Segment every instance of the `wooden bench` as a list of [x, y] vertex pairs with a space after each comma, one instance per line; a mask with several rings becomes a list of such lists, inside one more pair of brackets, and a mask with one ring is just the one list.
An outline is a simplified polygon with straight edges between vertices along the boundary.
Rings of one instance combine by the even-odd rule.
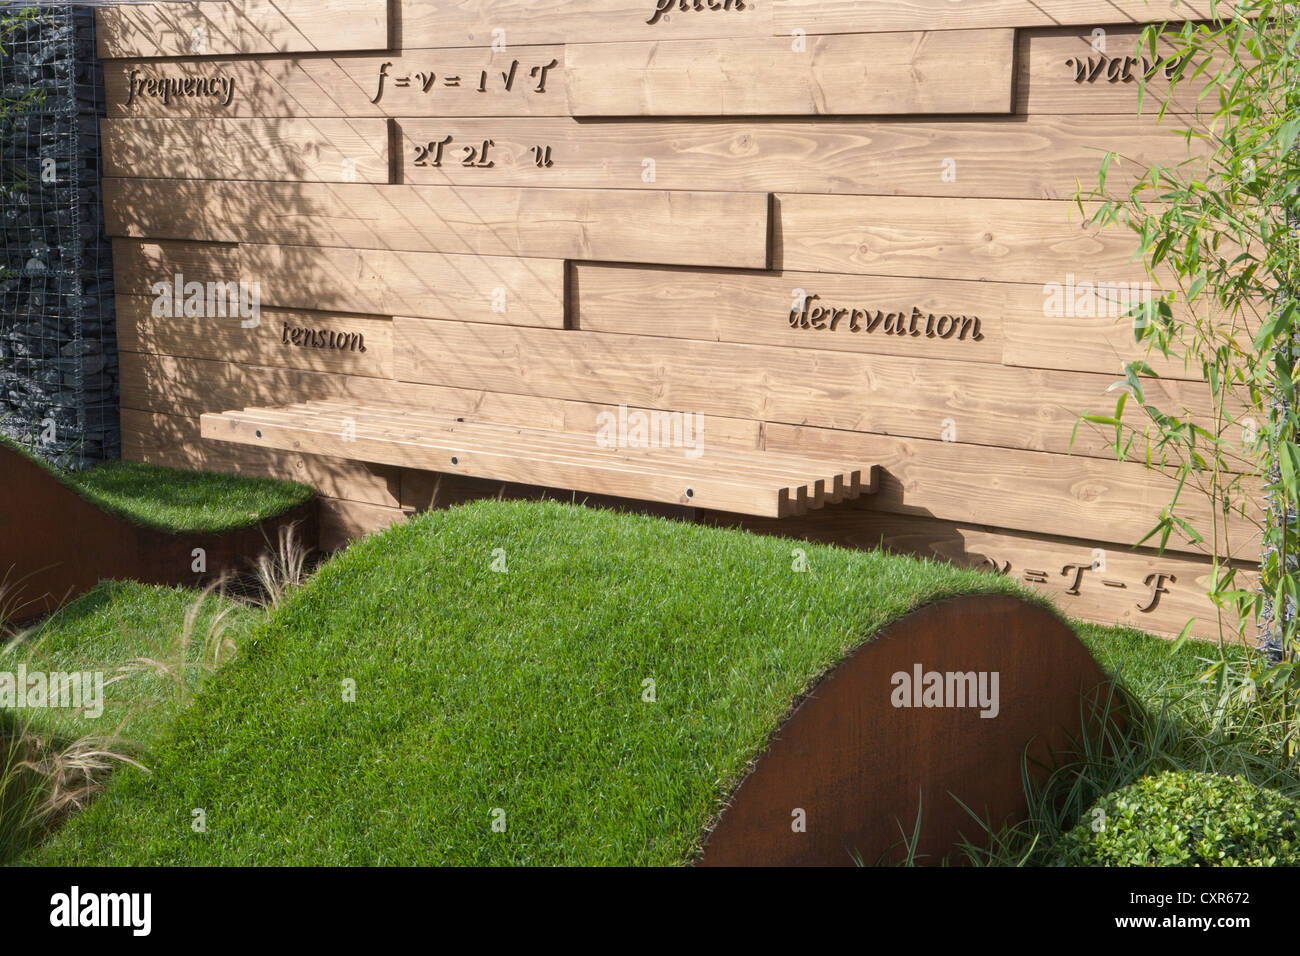
[[320, 454], [431, 471], [766, 517], [784, 517], [875, 492], [876, 468], [764, 451], [710, 446], [695, 458], [679, 447], [603, 447], [592, 434], [479, 421], [406, 407], [371, 406], [341, 401], [313, 401], [274, 408], [250, 408], [201, 416], [202, 438], [291, 451]]

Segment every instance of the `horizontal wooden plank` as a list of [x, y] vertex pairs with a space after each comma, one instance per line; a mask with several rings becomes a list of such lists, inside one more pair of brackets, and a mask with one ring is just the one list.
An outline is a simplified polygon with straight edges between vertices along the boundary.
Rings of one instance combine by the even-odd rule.
[[400, 502], [399, 476], [394, 468], [346, 459], [299, 454], [201, 440], [198, 415], [177, 415], [122, 408], [123, 459], [167, 467], [294, 480], [311, 486], [324, 496], [386, 507], [397, 507]]
[[320, 548], [324, 553], [331, 553], [342, 549], [356, 539], [379, 532], [408, 519], [408, 512], [399, 509], [331, 498], [322, 498], [319, 502]]
[[[583, 122], [568, 118], [522, 118], [509, 121], [479, 118], [401, 119], [403, 182], [441, 185], [696, 190], [1005, 198], [1072, 199], [1079, 188], [1092, 189], [1106, 151], [1113, 150], [1124, 158], [1109, 165], [1107, 184], [1113, 191], [1129, 188], [1151, 164], [1171, 166], [1206, 153], [1202, 139], [1189, 142], [1174, 129], [1155, 125], [1148, 119], [1117, 116], [1101, 127], [1089, 116], [1035, 116], [1004, 120], [932, 120], [911, 118], [807, 121], [771, 119], [740, 122], [663, 120]], [[490, 141], [491, 168], [462, 163], [464, 147]]]
[[394, 314], [559, 328], [564, 326], [564, 263], [558, 260], [471, 256], [281, 245], [277, 246], [120, 238], [113, 240], [116, 288], [124, 294], [153, 295], [156, 282], [174, 283], [177, 274], [186, 282], [243, 282], [258, 290], [261, 305], [291, 309], [356, 313], [389, 317]]
[[[1005, 574], [1052, 599], [1065, 614], [1104, 624], [1132, 627], [1173, 637], [1193, 618], [1192, 636], [1208, 640], [1218, 639], [1217, 608], [1205, 593], [1211, 582], [1212, 563], [1206, 558], [1174, 553], [1158, 555], [1148, 550], [1133, 550], [1120, 546], [1098, 547], [1094, 541], [1019, 533], [969, 524], [891, 514], [854, 507], [833, 509], [776, 521], [700, 512], [697, 518], [704, 523], [867, 550], [878, 548]], [[1237, 587], [1253, 588], [1258, 570], [1246, 564], [1238, 569]], [[1227, 636], [1232, 639], [1236, 631], [1229, 616]]]
[[[637, 426], [636, 414], [652, 414], [655, 409], [552, 399], [523, 395], [441, 387], [295, 369], [235, 364], [226, 362], [122, 351], [122, 403], [124, 408], [197, 417], [204, 413], [260, 405], [283, 403], [288, 395], [296, 400], [343, 399], [364, 403], [385, 403], [463, 416], [470, 421], [529, 424], [533, 426], [590, 434], [594, 441], [600, 430], [625, 415], [631, 428]], [[693, 425], [708, 448], [758, 449], [760, 422], [701, 414]]]
[[[964, 443], [1111, 457], [1107, 435], [1099, 428], [1084, 425], [1071, 445], [1079, 414], [1113, 408], [1113, 376], [940, 361], [921, 363], [912, 358], [658, 338], [610, 333], [511, 328], [399, 317], [394, 318], [396, 374], [400, 380], [460, 388], [683, 411], [768, 422], [804, 423], [854, 431], [952, 440]], [[1158, 380], [1151, 383], [1148, 399], [1167, 408], [1187, 407], [1199, 421], [1212, 417], [1207, 387], [1195, 383]]]
[[242, 244], [244, 279], [260, 284], [267, 302], [290, 308], [361, 312], [388, 316], [413, 313], [432, 318], [456, 318], [467, 321], [558, 328], [564, 327], [564, 264], [560, 260], [334, 248], [302, 246]]
[[235, 60], [125, 60], [105, 65], [105, 89], [108, 117], [228, 118], [233, 117], [355, 118], [401, 116], [568, 116], [563, 65], [564, 52], [561, 46], [513, 47], [506, 51], [494, 51], [486, 45], [472, 49], [414, 49], [355, 57], [281, 57]]
[[768, 197], [764, 194], [611, 190], [571, 190], [295, 183], [237, 183], [105, 178], [104, 183], [106, 230], [110, 236], [244, 242], [500, 256], [513, 256], [764, 268], [768, 259]]
[[241, 320], [240, 316], [220, 317], [155, 316], [155, 298], [121, 295], [117, 296], [117, 328], [119, 347], [130, 352], [143, 352], [374, 377], [391, 378], [393, 369], [391, 320], [326, 312], [305, 312], [268, 308], [259, 310], [257, 318]]
[[575, 326], [583, 330], [669, 338], [959, 360], [1001, 364], [1004, 344], [1002, 330], [1008, 292], [1006, 284], [952, 283], [884, 277], [836, 276], [813, 273], [748, 273], [626, 267], [581, 263], [574, 266]]
[[97, 10], [98, 55], [103, 58], [185, 56], [355, 50], [384, 50], [388, 44], [388, 0], [262, 0], [226, 0], [222, 2], [162, 3], [114, 6]]
[[1177, 19], [1210, 19], [1210, 0], [1181, 0], [1175, 3], [1154, 3], [1149, 0], [963, 0], [958, 5], [949, 0], [770, 0], [769, 6], [774, 7], [774, 29], [783, 35], [799, 29], [808, 34], [890, 32], [908, 30], [950, 30], [995, 27], [1037, 27], [1155, 22]]
[[400, 0], [402, 43], [405, 47], [486, 47], [494, 43], [509, 45], [606, 42], [619, 40], [763, 37], [772, 34], [773, 3], [754, 0], [597, 0], [464, 0], [434, 3], [423, 0]]
[[[1161, 40], [1154, 56], [1148, 48], [1139, 49], [1140, 27], [1104, 27], [1100, 36], [1094, 36], [1091, 29], [1021, 30], [1017, 39], [1016, 114], [1139, 115], [1139, 78], [1146, 70], [1150, 75], [1141, 107], [1142, 114], [1155, 118], [1166, 101], [1173, 113], [1195, 114], [1199, 110], [1207, 120], [1218, 107], [1216, 97], [1201, 101], [1197, 98], [1206, 87], [1205, 76], [1193, 78], [1194, 70], [1190, 68], [1175, 89], [1170, 86], [1168, 76], [1173, 67], [1174, 44]], [[1168, 118], [1167, 123], [1186, 123], [1186, 119]], [[1113, 22], [1113, 17], [1095, 23]]]
[[242, 258], [239, 246], [232, 243], [179, 242], [116, 238], [111, 241], [116, 292], [132, 295], [151, 295], [155, 284], [161, 281], [172, 282], [178, 273], [186, 281], [236, 283], [242, 278]]
[[[412, 418], [393, 408], [385, 414], [347, 403], [334, 403], [323, 410], [318, 406], [292, 405], [266, 409], [252, 408], [202, 416], [203, 437], [252, 445], [339, 455], [348, 454], [364, 460], [442, 471], [452, 474], [573, 489], [579, 491], [680, 504], [703, 503], [722, 510], [776, 517], [788, 513], [794, 504], [783, 482], [762, 477], [764, 454], [755, 450], [744, 454], [757, 466], [747, 469], [718, 469], [708, 458], [694, 459], [677, 452], [631, 449], [605, 449], [583, 436], [532, 429], [518, 432], [492, 425], [435, 423], [427, 416]], [[815, 462], [798, 460], [797, 465], [805, 470], [820, 466]]]
[[[577, 263], [574, 268], [574, 326], [589, 331], [893, 355], [1119, 374], [1125, 361], [1146, 360], [1162, 376], [1200, 381], [1200, 370], [1150, 354], [1135, 342], [1134, 322], [1127, 310], [1150, 296], [1152, 291], [1126, 284], [1123, 289], [1099, 289], [1094, 282], [1075, 277], [1060, 289], [1015, 283], [790, 272], [765, 274]], [[956, 321], [943, 322], [943, 315], [957, 316]]]
[[386, 119], [349, 120], [347, 119], [227, 119], [193, 120], [150, 119], [106, 120], [101, 123], [105, 175], [110, 177], [384, 183], [389, 182], [388, 131]]
[[[1082, 539], [1098, 545], [1134, 546], [1154, 527], [1177, 487], [1174, 479], [1146, 469], [1141, 462], [1117, 462], [1014, 449], [978, 447], [951, 442], [866, 434], [770, 422], [765, 429], [765, 448], [790, 453], [858, 458], [869, 456], [881, 466], [880, 488], [862, 504], [862, 508]], [[1259, 554], [1258, 507], [1247, 520], [1236, 516], [1228, 526], [1223, 554], [1250, 561]], [[1184, 493], [1180, 513], [1212, 541], [1209, 500]], [[1180, 552], [1208, 554], [1209, 546], [1171, 537], [1168, 548]]]
[[570, 111], [575, 116], [877, 115], [1011, 112], [1014, 30], [992, 30], [945, 33], [909, 33], [736, 40], [723, 43], [706, 40], [577, 44], [564, 47]]
[[1089, 225], [1074, 203], [1062, 201], [797, 195], [785, 193], [776, 196], [777, 235], [774, 251], [774, 266], [788, 270], [1038, 283], [1064, 283], [1068, 275], [1087, 275], [1094, 281], [1113, 283], [1145, 282], [1148, 278], [1134, 233], [1119, 224], [1103, 229]]

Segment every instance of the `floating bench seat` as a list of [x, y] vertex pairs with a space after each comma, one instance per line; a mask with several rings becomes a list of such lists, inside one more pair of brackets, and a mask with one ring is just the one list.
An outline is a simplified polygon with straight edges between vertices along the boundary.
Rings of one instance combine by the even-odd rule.
[[767, 517], [786, 517], [875, 491], [875, 467], [768, 452], [707, 445], [693, 458], [682, 448], [601, 447], [593, 434], [476, 421], [407, 407], [371, 406], [339, 401], [315, 401], [272, 408], [254, 408], [202, 415], [202, 438], [305, 453], [319, 454], [438, 472]]

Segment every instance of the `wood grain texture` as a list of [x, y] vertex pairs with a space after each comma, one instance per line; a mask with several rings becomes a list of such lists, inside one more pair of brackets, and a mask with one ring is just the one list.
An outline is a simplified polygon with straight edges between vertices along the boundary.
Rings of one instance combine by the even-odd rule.
[[[228, 60], [199, 59], [113, 62], [104, 67], [108, 117], [138, 117], [202, 118], [229, 117], [357, 118], [399, 116], [568, 116], [562, 46], [519, 47], [496, 53], [486, 46], [475, 49], [429, 49], [349, 57], [280, 57]], [[176, 83], [188, 81], [215, 83], [214, 95], [171, 95]]]
[[[1108, 27], [1096, 42], [1102, 49], [1094, 48], [1094, 37], [1089, 29], [1020, 31], [1017, 38], [1016, 114], [1040, 115], [1055, 114], [1138, 116], [1140, 77], [1143, 67], [1136, 62], [1145, 55], [1149, 66], [1155, 66], [1149, 48], [1139, 49], [1140, 27]], [[1154, 121], [1166, 101], [1172, 114], [1195, 115], [1199, 111], [1208, 122], [1217, 106], [1217, 99], [1197, 100], [1206, 85], [1205, 77], [1194, 77], [1190, 67], [1173, 92], [1162, 65], [1154, 69], [1141, 102], [1141, 113]], [[1175, 47], [1167, 40], [1157, 44], [1156, 55], [1168, 59]], [[1171, 117], [1165, 121], [1174, 128], [1179, 121]], [[1103, 18], [1096, 23], [1114, 22]]]
[[[680, 340], [608, 333], [513, 328], [398, 317], [394, 318], [396, 375], [401, 380], [460, 388], [683, 411], [770, 422], [805, 423], [846, 430], [939, 439], [947, 433], [963, 443], [1068, 453], [1077, 417], [1086, 411], [1113, 408], [1112, 376], [939, 361], [922, 362], [902, 357]], [[1186, 407], [1198, 421], [1210, 419], [1209, 389], [1190, 382], [1153, 381], [1148, 400], [1169, 407]], [[1083, 426], [1073, 444], [1073, 453], [1111, 458], [1106, 434]]]
[[1043, 200], [941, 199], [927, 200], [899, 197], [829, 196], [781, 194], [776, 197], [777, 235], [774, 252], [775, 267], [790, 270], [1037, 283], [1063, 282], [1086, 269], [1091, 280], [1113, 283], [1142, 282], [1148, 279], [1144, 260], [1135, 257], [1138, 248], [1135, 235], [1119, 224], [1103, 229], [1090, 225], [1072, 202]]
[[406, 511], [353, 501], [321, 497], [319, 501], [320, 547], [323, 552], [329, 553], [342, 549], [358, 538], [377, 533], [406, 520], [410, 516]]
[[[948, 283], [886, 277], [838, 276], [813, 273], [749, 273], [613, 266], [583, 263], [574, 266], [575, 325], [582, 330], [681, 339], [905, 356], [918, 360], [945, 359], [1001, 364], [1004, 345], [1002, 331], [1008, 286], [988, 283]], [[927, 319], [945, 315], [970, 318], [970, 323], [947, 322], [948, 337], [925, 333]], [[907, 333], [913, 310], [919, 310], [916, 336]], [[884, 330], [886, 325], [901, 327], [902, 333]]]
[[405, 47], [487, 47], [495, 41], [511, 45], [606, 42], [620, 40], [762, 37], [771, 35], [774, 4], [765, 0], [705, 0], [688, 0], [684, 8], [679, 0], [459, 0], [430, 3], [425, 0], [400, 0], [402, 42]]
[[557, 328], [564, 327], [564, 263], [558, 260], [335, 248], [244, 243], [240, 246], [244, 280], [260, 283], [266, 303], [289, 308], [369, 313], [376, 315], [412, 314], [433, 318]]
[[387, 183], [389, 179], [388, 133], [386, 120], [300, 119], [222, 119], [200, 120], [134, 119], [101, 122], [104, 175], [114, 177], [193, 179]]
[[[286, 395], [308, 399], [341, 399], [364, 404], [384, 403], [461, 416], [468, 420], [508, 424], [525, 422], [533, 426], [596, 435], [603, 415], [620, 413], [617, 405], [541, 398], [533, 396], [441, 387], [285, 368], [233, 364], [226, 362], [122, 351], [124, 408], [195, 417], [207, 412], [222, 411], [253, 405], [268, 406], [283, 402]], [[710, 448], [758, 449], [760, 422], [704, 415], [699, 422]], [[627, 413], [650, 412], [650, 408], [632, 406]]]
[[238, 282], [242, 276], [242, 258], [238, 244], [141, 240], [116, 237], [112, 242], [115, 289], [119, 294], [152, 295], [154, 285], [161, 281], [173, 281], [178, 273], [185, 281], [214, 282]]
[[[119, 348], [130, 351], [237, 362], [243, 364], [286, 367], [391, 379], [393, 371], [391, 321], [366, 316], [321, 312], [306, 312], [267, 308], [261, 310], [256, 327], [246, 328], [238, 316], [227, 318], [154, 317], [150, 297], [119, 295], [117, 299], [117, 327]], [[319, 333], [308, 342], [300, 332], [298, 342], [291, 341], [292, 330], [310, 330]], [[340, 341], [340, 348], [327, 348], [330, 340]]]
[[810, 34], [889, 32], [907, 30], [950, 30], [995, 27], [1035, 27], [1154, 22], [1177, 19], [1210, 19], [1210, 0], [1178, 0], [1174, 3], [1150, 0], [963, 0], [959, 3], [943, 0], [772, 0], [775, 31], [786, 35], [797, 29]]
[[905, 33], [728, 41], [724, 44], [706, 40], [568, 45], [564, 48], [570, 111], [575, 116], [686, 116], [1007, 113], [1012, 109], [1011, 73], [1014, 30], [993, 30], [944, 33]]
[[356, 313], [389, 317], [394, 314], [559, 328], [564, 324], [564, 265], [560, 260], [489, 257], [285, 245], [233, 244], [167, 240], [156, 241], [120, 238], [113, 240], [116, 287], [123, 294], [153, 295], [155, 282], [173, 282], [178, 273], [184, 281], [215, 282], [241, 281], [258, 286], [261, 305], [291, 309]]
[[[1141, 287], [1102, 291], [1082, 278], [1058, 289], [1015, 283], [790, 272], [761, 274], [579, 263], [574, 266], [575, 325], [586, 331], [906, 356], [920, 360], [939, 359], [1118, 374], [1126, 361], [1146, 360], [1161, 377], [1201, 381], [1200, 369], [1150, 353], [1135, 341], [1134, 320], [1126, 313], [1146, 294]], [[959, 328], [947, 338], [926, 335], [927, 317], [946, 314], [979, 318], [979, 327]], [[887, 321], [853, 311], [903, 313], [907, 334], [883, 332]], [[820, 329], [802, 327], [804, 314], [798, 303], [807, 304], [810, 325], [814, 307], [832, 310], [820, 316]], [[912, 336], [910, 316], [914, 307], [923, 313]], [[793, 312], [801, 328], [789, 324]], [[1185, 315], [1185, 303], [1173, 307]]]
[[762, 194], [607, 190], [567, 190], [414, 186], [379, 186], [359, 184], [236, 183], [105, 178], [104, 183], [106, 229], [110, 236], [243, 242], [499, 256], [514, 256], [763, 268], [768, 260], [768, 197]]
[[[835, 474], [836, 464], [750, 450], [731, 453], [739, 466], [684, 454], [680, 449], [606, 448], [591, 440], [591, 435], [463, 422], [414, 410], [358, 406], [349, 401], [252, 408], [202, 416], [203, 437], [250, 445], [340, 455], [479, 478], [536, 484], [585, 492], [683, 505], [696, 504], [734, 512], [776, 517], [795, 512], [794, 490], [786, 482], [806, 482], [817, 476], [815, 502], [812, 488], [798, 487], [797, 512], [829, 502], [822, 494], [822, 475]], [[851, 495], [857, 496], [858, 472], [854, 470]], [[835, 475], [837, 493], [841, 487], [840, 475]]]
[[[973, 514], [989, 526], [1048, 532], [1035, 524], [1043, 519], [1073, 537], [1128, 546], [1147, 532], [1156, 512], [1137, 509], [1158, 507], [1171, 487], [1162, 476], [1146, 472], [1142, 467], [1068, 456], [962, 446], [939, 441], [867, 435], [767, 424], [765, 432], [768, 449], [839, 455], [850, 444], [854, 454], [873, 453], [882, 467], [879, 489], [872, 497], [872, 507], [906, 515], [970, 519]], [[587, 426], [603, 408], [510, 393], [419, 385], [305, 371], [122, 352], [123, 408], [195, 418], [203, 413], [294, 399], [341, 398], [362, 402], [381, 402], [463, 414], [487, 421], [516, 422], [575, 430]], [[706, 416], [703, 433], [706, 448], [724, 440], [726, 421]], [[1025, 488], [1025, 475], [1046, 476], [1041, 490]], [[743, 424], [736, 420], [730, 438], [744, 443]], [[183, 453], [210, 454], [209, 443]], [[1026, 506], [1025, 493], [1041, 505]], [[1102, 500], [1101, 508], [1088, 507], [1095, 498]], [[1247, 542], [1242, 553], [1252, 554]]]
[[[861, 506], [896, 514], [935, 518], [1081, 539], [1099, 545], [1135, 546], [1149, 533], [1176, 491], [1175, 479], [1146, 469], [1142, 462], [1117, 462], [1015, 449], [979, 447], [953, 442], [867, 434], [770, 422], [766, 427], [764, 448], [798, 454], [859, 457], [869, 456], [880, 465], [880, 488]], [[1249, 560], [1258, 555], [1258, 507], [1246, 518], [1236, 517], [1227, 525], [1222, 554]], [[1183, 495], [1180, 513], [1210, 542], [1212, 523], [1208, 499]], [[1167, 548], [1179, 552], [1209, 554], [1209, 546], [1173, 536]], [[1152, 547], [1158, 538], [1145, 542]]]
[[395, 469], [352, 460], [297, 454], [201, 440], [198, 415], [179, 415], [122, 408], [123, 459], [165, 467], [277, 478], [296, 481], [311, 485], [323, 496], [351, 500], [386, 507], [397, 507], [400, 503], [399, 477]]
[[350, 50], [383, 50], [388, 45], [388, 5], [386, 0], [280, 0], [226, 0], [222, 2], [164, 3], [116, 6], [95, 11], [99, 57], [104, 58], [183, 56]]
[[[1188, 141], [1175, 130], [1145, 119], [1116, 116], [1102, 127], [1089, 116], [1033, 116], [1007, 120], [934, 120], [914, 118], [800, 121], [773, 119], [737, 122], [662, 120], [583, 122], [568, 118], [473, 119], [401, 119], [403, 182], [432, 184], [780, 192], [1072, 200], [1078, 189], [1092, 189], [1105, 153], [1113, 150], [1121, 159], [1110, 165], [1107, 182], [1114, 190], [1127, 189], [1151, 164], [1172, 165], [1205, 155], [1202, 140]], [[493, 168], [465, 167], [451, 151], [439, 167], [430, 165], [428, 144], [452, 138], [447, 149], [492, 140]], [[550, 147], [551, 166], [539, 167], [534, 147]]]

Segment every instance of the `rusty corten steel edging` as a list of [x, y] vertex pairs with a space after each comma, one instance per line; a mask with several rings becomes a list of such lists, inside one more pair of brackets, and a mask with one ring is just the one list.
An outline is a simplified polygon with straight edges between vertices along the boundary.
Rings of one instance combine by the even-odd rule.
[[[981, 829], [954, 796], [994, 825], [1021, 817], [1026, 807], [1020, 764], [1026, 746], [1038, 758], [1066, 749], [1067, 734], [1078, 735], [1084, 710], [1080, 697], [1105, 685], [1108, 679], [1072, 630], [1042, 607], [1006, 595], [958, 597], [922, 608], [893, 623], [830, 672], [792, 714], [735, 792], [707, 840], [701, 865], [848, 865], [898, 861], [905, 832], [910, 841], [921, 799], [920, 863], [939, 863], [965, 835], [978, 844]], [[916, 663], [925, 671], [999, 673], [997, 717], [981, 718], [978, 708], [893, 706], [894, 673], [912, 674]], [[796, 832], [793, 824], [797, 810], [802, 810], [807, 832]]]
[[[313, 550], [319, 542], [316, 501], [284, 515], [244, 529], [222, 534], [187, 533], [175, 534], [139, 527], [105, 512], [75, 493], [43, 468], [13, 450], [0, 446], [0, 578], [9, 588], [0, 612], [7, 609], [13, 621], [19, 622], [43, 616], [105, 579], [129, 579], [151, 584], [196, 586], [205, 584], [226, 572], [247, 572], [249, 563], [275, 543], [280, 526], [296, 522], [298, 540]], [[205, 550], [206, 573], [194, 573], [192, 552], [197, 548]]]

